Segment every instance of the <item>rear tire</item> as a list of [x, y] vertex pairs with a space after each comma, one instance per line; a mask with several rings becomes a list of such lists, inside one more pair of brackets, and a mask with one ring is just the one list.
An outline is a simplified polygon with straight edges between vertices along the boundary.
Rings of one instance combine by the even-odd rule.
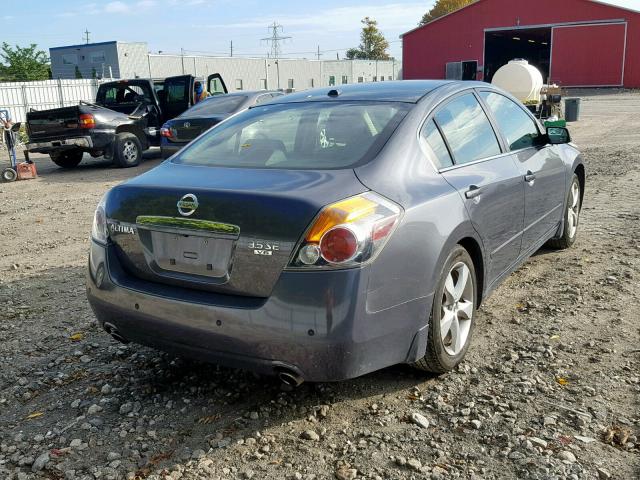
[[55, 153], [50, 153], [50, 157], [53, 162], [60, 167], [66, 169], [75, 168], [82, 160], [83, 156], [83, 152], [79, 150], [68, 150], [70, 151]]
[[555, 249], [565, 249], [569, 248], [574, 244], [577, 237], [579, 222], [579, 217], [581, 209], [581, 185], [578, 176], [574, 174], [570, 188], [567, 197], [564, 213], [563, 231], [561, 236], [548, 241], [548, 246]]
[[477, 284], [474, 264], [468, 252], [458, 244], [449, 255], [445, 263], [435, 290], [428, 329], [427, 347], [425, 356], [412, 365], [419, 369], [439, 374], [445, 373], [455, 368], [464, 358], [468, 350], [475, 324], [475, 314], [477, 302]]
[[2, 182], [9, 183], [15, 181], [17, 178], [17, 171], [12, 168], [8, 167], [8, 168], [3, 169], [0, 175]]
[[139, 165], [142, 155], [142, 146], [140, 141], [136, 135], [124, 132], [117, 134], [115, 140], [114, 139], [113, 161], [116, 166], [123, 168], [133, 167]]

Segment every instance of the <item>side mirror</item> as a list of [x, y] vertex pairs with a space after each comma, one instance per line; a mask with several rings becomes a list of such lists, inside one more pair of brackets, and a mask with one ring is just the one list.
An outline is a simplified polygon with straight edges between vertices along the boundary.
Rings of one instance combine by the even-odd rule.
[[562, 144], [566, 144], [571, 142], [571, 137], [569, 132], [567, 128], [561, 127], [547, 127], [547, 137], [550, 144], [555, 145]]

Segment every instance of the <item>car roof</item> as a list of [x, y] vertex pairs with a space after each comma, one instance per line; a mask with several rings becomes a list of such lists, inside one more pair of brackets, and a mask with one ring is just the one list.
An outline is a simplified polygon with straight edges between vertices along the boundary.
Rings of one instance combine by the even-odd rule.
[[[406, 80], [404, 81], [392, 81], [346, 84], [312, 89], [290, 94], [274, 99], [270, 104], [278, 103], [278, 104], [299, 102], [324, 101], [335, 99], [343, 101], [367, 101], [365, 100], [396, 102], [416, 103], [429, 93], [439, 87], [454, 82], [443, 80]], [[328, 94], [333, 91], [337, 92], [338, 96]]]

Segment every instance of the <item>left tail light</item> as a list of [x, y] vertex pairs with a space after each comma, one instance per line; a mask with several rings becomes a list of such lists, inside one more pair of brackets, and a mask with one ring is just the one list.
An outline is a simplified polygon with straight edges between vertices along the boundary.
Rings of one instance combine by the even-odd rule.
[[299, 268], [345, 268], [358, 266], [370, 261], [377, 256], [397, 227], [402, 214], [402, 208], [393, 202], [373, 192], [368, 192], [325, 206], [312, 223], [290, 261], [290, 267]]
[[93, 222], [91, 235], [94, 240], [102, 244], [106, 244], [108, 240], [107, 220], [106, 217], [105, 209], [107, 194], [105, 194], [102, 198], [97, 207], [94, 214], [94, 218]]
[[172, 129], [165, 125], [163, 125], [160, 130], [160, 134], [162, 137], [169, 138], [173, 137]]
[[92, 114], [81, 114], [79, 117], [79, 127], [83, 129], [91, 129], [96, 127], [96, 123], [95, 118]]

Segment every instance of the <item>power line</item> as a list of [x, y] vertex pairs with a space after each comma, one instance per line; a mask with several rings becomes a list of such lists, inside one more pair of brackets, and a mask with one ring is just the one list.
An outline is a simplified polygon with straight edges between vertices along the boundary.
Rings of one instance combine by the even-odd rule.
[[280, 42], [292, 38], [291, 36], [284, 36], [280, 35], [278, 31], [283, 31], [283, 27], [275, 22], [267, 28], [271, 31], [271, 36], [266, 38], [261, 39], [261, 41], [266, 41], [271, 43], [271, 52], [270, 56], [273, 58], [278, 59], [281, 53]]

